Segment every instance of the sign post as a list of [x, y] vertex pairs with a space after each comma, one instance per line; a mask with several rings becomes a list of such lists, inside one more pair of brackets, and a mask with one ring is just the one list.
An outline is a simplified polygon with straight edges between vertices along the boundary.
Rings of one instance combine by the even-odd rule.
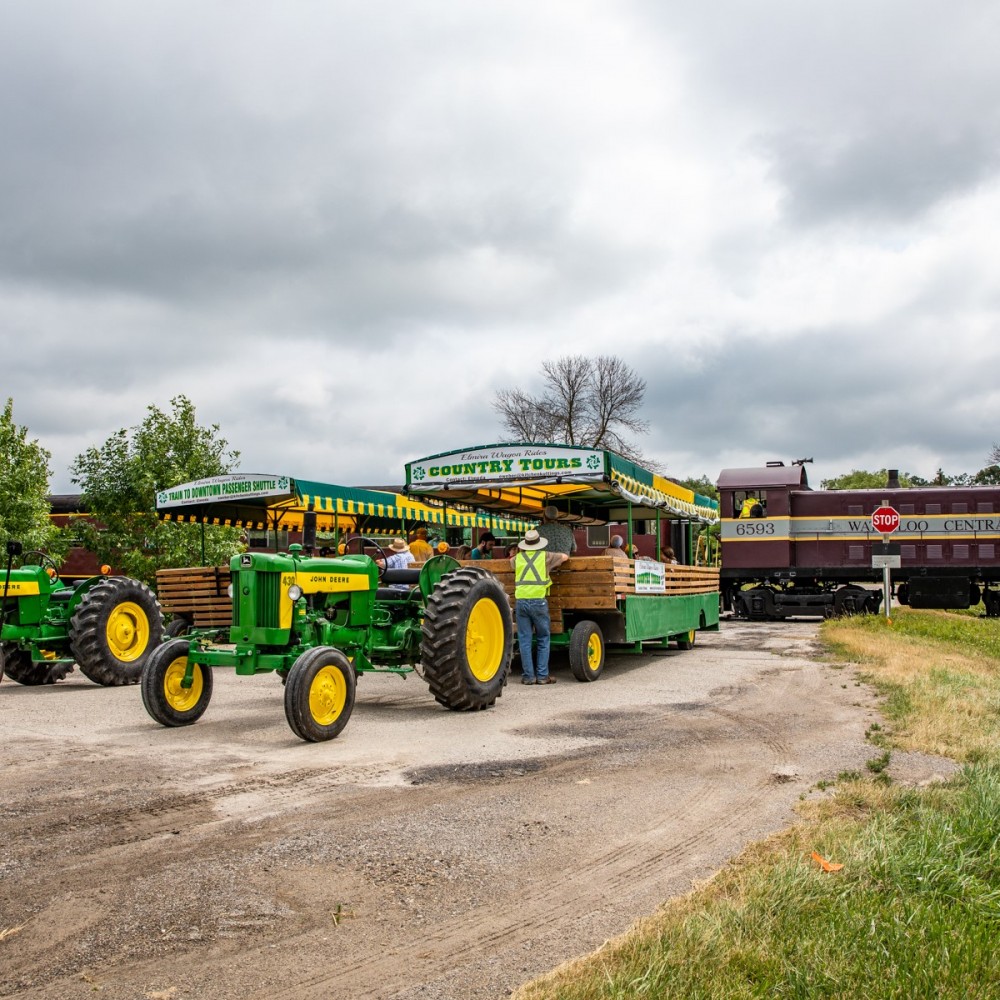
[[873, 513], [871, 518], [873, 529], [882, 534], [882, 554], [877, 554], [873, 552], [872, 561], [873, 568], [880, 566], [883, 570], [884, 603], [886, 620], [890, 623], [890, 597], [891, 591], [890, 568], [900, 568], [901, 559], [898, 553], [898, 546], [893, 546], [897, 551], [892, 554], [888, 541], [889, 535], [899, 529], [900, 521], [900, 516], [897, 510], [886, 503], [882, 504]]

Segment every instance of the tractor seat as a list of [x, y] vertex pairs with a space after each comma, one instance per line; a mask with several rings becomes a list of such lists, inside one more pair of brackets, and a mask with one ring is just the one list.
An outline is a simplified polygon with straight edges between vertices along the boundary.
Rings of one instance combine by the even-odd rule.
[[75, 586], [71, 586], [64, 589], [52, 592], [50, 595], [50, 602], [55, 603], [68, 603], [74, 594], [75, 590]]
[[[400, 602], [409, 600], [414, 590], [410, 588], [404, 590], [391, 587], [381, 587], [376, 590], [375, 595], [376, 599], [383, 601], [391, 601]], [[408, 572], [400, 570], [395, 572]]]
[[402, 584], [415, 585], [419, 583], [420, 569], [388, 569], [383, 572], [379, 582], [384, 585], [395, 584]]

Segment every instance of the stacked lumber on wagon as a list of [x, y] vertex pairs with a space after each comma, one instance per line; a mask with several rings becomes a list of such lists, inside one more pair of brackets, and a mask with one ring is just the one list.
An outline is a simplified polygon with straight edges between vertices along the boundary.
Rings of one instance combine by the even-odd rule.
[[232, 620], [232, 603], [227, 590], [231, 577], [229, 566], [162, 569], [156, 572], [156, 590], [163, 612], [185, 618], [196, 627], [214, 627], [230, 625]]
[[[563, 610], [584, 611], [616, 610], [619, 599], [636, 592], [634, 562], [603, 556], [572, 557], [551, 573], [553, 584], [549, 594], [549, 606], [553, 632], [563, 632]], [[719, 572], [717, 568], [674, 565], [666, 565], [665, 594], [669, 596], [717, 592], [719, 588]], [[515, 603], [513, 569], [508, 560], [463, 561], [463, 565], [478, 566], [494, 574], [503, 585], [513, 608]]]

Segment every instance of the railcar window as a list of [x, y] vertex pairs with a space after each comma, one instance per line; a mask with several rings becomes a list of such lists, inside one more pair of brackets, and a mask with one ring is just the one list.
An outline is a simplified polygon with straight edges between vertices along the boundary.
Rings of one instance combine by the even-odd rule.
[[734, 491], [733, 498], [734, 503], [733, 518], [761, 518], [766, 517], [766, 500], [754, 491]]

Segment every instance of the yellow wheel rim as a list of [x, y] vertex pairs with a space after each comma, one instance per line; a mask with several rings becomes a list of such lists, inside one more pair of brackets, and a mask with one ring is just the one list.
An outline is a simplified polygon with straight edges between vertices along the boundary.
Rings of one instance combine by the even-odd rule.
[[325, 666], [319, 670], [312, 682], [309, 691], [309, 710], [314, 721], [321, 726], [328, 726], [333, 724], [343, 712], [347, 699], [347, 684], [341, 671], [334, 666]]
[[124, 602], [114, 608], [109, 616], [106, 628], [107, 643], [112, 654], [120, 661], [135, 661], [147, 650], [150, 638], [150, 627], [146, 612], [135, 602]]
[[493, 679], [500, 667], [503, 658], [504, 644], [503, 620], [497, 603], [487, 598], [483, 598], [476, 603], [470, 612], [466, 635], [466, 658], [473, 676], [481, 682], [487, 682]]
[[588, 665], [591, 670], [596, 670], [601, 666], [603, 646], [600, 635], [593, 634], [589, 637], [587, 649], [587, 659]]
[[191, 688], [181, 687], [187, 668], [188, 656], [178, 656], [168, 666], [164, 674], [163, 687], [165, 698], [170, 708], [177, 712], [182, 713], [190, 711], [198, 704], [203, 692], [203, 677], [201, 669], [196, 663], [194, 667]]

